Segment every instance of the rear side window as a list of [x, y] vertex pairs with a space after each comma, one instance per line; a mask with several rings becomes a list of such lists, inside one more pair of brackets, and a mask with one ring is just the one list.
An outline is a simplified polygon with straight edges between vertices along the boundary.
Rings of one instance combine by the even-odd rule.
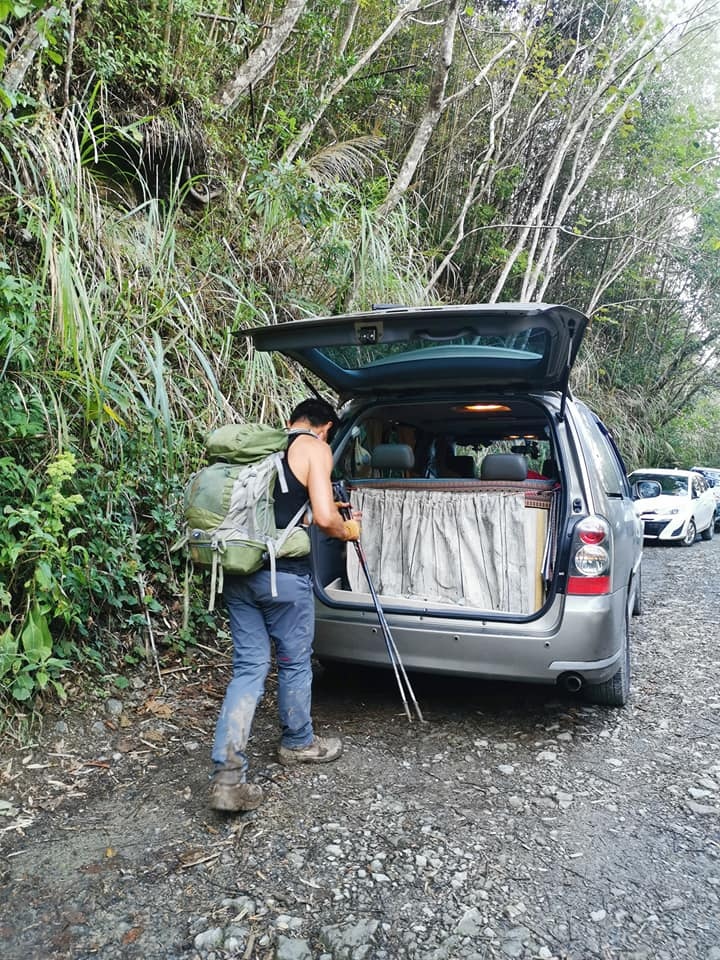
[[599, 476], [603, 488], [608, 495], [623, 496], [630, 497], [630, 490], [623, 461], [607, 429], [589, 409], [581, 404], [577, 404], [576, 408], [580, 416], [580, 428], [582, 433], [586, 455], [590, 457]]

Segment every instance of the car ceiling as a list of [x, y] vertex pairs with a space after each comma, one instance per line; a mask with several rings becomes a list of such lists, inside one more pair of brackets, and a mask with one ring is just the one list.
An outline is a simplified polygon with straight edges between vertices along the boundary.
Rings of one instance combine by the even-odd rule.
[[[484, 444], [507, 438], [511, 435], [517, 436], [532, 435], [539, 439], [543, 438], [548, 421], [546, 414], [538, 405], [528, 401], [500, 398], [495, 398], [496, 402], [511, 407], [511, 412], [485, 413], [461, 411], [462, 402], [435, 401], [424, 403], [385, 405], [367, 410], [362, 419], [367, 417], [414, 428], [431, 435], [446, 435], [457, 443]], [[483, 402], [494, 402], [492, 398], [483, 398]]]

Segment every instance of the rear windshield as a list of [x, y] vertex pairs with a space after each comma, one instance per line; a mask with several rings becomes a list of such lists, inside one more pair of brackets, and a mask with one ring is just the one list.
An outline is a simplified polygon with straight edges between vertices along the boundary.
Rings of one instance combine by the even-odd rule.
[[545, 329], [533, 328], [517, 335], [501, 336], [478, 335], [472, 330], [461, 331], [447, 338], [418, 332], [407, 340], [358, 345], [321, 346], [321, 352], [336, 365], [347, 370], [354, 370], [381, 366], [388, 363], [411, 362], [420, 359], [424, 361], [436, 359], [440, 363], [450, 360], [495, 359], [531, 365], [542, 360], [549, 347], [549, 335]]
[[688, 496], [688, 478], [650, 473], [633, 473], [631, 479], [633, 484], [642, 481], [653, 481], [658, 482], [661, 486], [662, 494], [678, 496]]

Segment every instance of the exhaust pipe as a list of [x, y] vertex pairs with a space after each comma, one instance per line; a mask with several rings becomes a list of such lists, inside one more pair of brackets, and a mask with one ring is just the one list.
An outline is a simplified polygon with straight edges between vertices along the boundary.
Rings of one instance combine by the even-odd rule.
[[569, 672], [561, 675], [558, 679], [558, 681], [565, 691], [569, 693], [578, 693], [584, 685], [584, 680], [581, 674]]

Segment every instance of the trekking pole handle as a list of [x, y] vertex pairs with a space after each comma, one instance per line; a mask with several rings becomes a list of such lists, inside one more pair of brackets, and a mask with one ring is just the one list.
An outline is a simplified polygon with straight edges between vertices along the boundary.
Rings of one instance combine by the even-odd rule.
[[349, 503], [349, 495], [346, 487], [344, 481], [334, 481], [332, 485], [333, 496], [341, 516], [344, 519], [352, 519], [352, 509]]
[[349, 503], [349, 495], [344, 481], [332, 481], [332, 489], [334, 500], [338, 503]]

